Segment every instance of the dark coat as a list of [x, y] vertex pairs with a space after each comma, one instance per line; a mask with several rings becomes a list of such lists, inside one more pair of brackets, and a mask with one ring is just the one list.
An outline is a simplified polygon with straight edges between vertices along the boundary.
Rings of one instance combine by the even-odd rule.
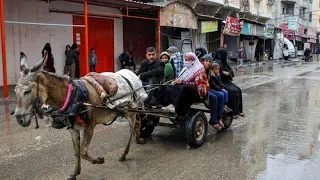
[[[232, 69], [229, 65], [227, 61], [228, 57], [228, 51], [226, 49], [220, 48], [221, 49], [217, 49], [215, 54], [214, 61], [216, 61], [220, 66], [220, 73], [222, 82], [232, 81], [234, 76], [233, 70]], [[223, 73], [223, 71], [229, 72], [230, 74], [229, 76], [225, 76]]]
[[70, 51], [65, 51], [66, 60], [66, 64], [69, 65], [70, 65], [76, 62], [77, 58], [77, 56], [76, 52], [71, 49]]
[[146, 81], [147, 79], [151, 79], [153, 83], [160, 83], [164, 78], [164, 70], [165, 64], [160, 60], [159, 59], [152, 63], [151, 63], [146, 59], [141, 62], [140, 67], [137, 73], [137, 75], [140, 75], [140, 79], [143, 81]]
[[211, 75], [209, 79], [210, 90], [211, 89], [212, 89], [216, 91], [222, 91], [223, 88], [224, 90], [224, 85], [221, 80], [221, 75]]
[[318, 49], [317, 47], [316, 54], [320, 54], [320, 46]]

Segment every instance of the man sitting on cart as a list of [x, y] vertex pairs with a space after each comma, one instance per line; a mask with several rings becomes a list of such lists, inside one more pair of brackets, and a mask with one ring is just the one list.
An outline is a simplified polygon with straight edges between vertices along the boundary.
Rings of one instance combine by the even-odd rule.
[[[164, 78], [164, 69], [165, 65], [161, 60], [157, 58], [156, 53], [156, 51], [154, 47], [148, 47], [146, 50], [146, 59], [141, 62], [140, 67], [137, 73], [137, 74], [142, 81], [144, 86], [147, 85], [156, 84], [160, 84], [160, 83]], [[148, 98], [144, 102], [148, 105], [155, 105], [158, 103], [154, 101], [157, 99], [154, 97], [157, 93], [157, 89], [155, 89], [148, 92]]]

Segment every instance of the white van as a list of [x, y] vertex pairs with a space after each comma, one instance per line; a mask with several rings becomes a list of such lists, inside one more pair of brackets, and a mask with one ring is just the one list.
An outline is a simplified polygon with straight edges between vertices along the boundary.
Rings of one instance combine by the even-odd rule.
[[294, 46], [291, 41], [286, 38], [284, 38], [284, 45], [285, 43], [288, 47], [289, 55], [289, 57], [294, 58], [296, 53], [295, 47]]

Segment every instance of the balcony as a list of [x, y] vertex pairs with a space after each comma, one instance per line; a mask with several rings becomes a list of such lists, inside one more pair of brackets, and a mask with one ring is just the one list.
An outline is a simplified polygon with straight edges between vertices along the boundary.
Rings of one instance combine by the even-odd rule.
[[282, 0], [280, 1], [288, 4], [295, 4], [296, 2], [296, 0]]
[[207, 0], [202, 3], [203, 4], [204, 4], [216, 6], [220, 6], [225, 4], [225, 0]]
[[225, 0], [225, 4], [224, 2], [226, 8], [235, 9], [240, 9], [240, 0]]

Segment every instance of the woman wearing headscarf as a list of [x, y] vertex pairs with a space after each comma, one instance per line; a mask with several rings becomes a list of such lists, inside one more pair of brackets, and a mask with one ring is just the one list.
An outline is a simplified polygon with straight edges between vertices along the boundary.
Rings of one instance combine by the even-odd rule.
[[44, 65], [44, 70], [50, 72], [55, 73], [56, 71], [54, 67], [54, 59], [52, 53], [52, 51], [50, 43], [46, 43], [42, 51], [42, 56], [43, 58], [45, 54], [44, 53], [45, 50], [48, 54], [48, 58], [45, 67]]
[[243, 111], [242, 96], [242, 92], [240, 88], [234, 84], [232, 82], [234, 75], [232, 68], [231, 68], [227, 62], [228, 56], [228, 52], [225, 48], [220, 48], [216, 50], [214, 61], [215, 60], [220, 66], [220, 68], [221, 80], [224, 84], [224, 88], [228, 91], [228, 99], [229, 97], [228, 105], [233, 111], [233, 116], [234, 118], [238, 118], [240, 114], [240, 116], [244, 116]]
[[166, 92], [165, 94], [166, 98], [164, 98], [168, 104], [173, 104], [175, 107], [175, 111], [180, 118], [184, 118], [187, 113], [189, 108], [193, 103], [200, 102], [207, 99], [207, 95], [209, 90], [209, 86], [206, 74], [205, 69], [195, 54], [191, 52], [186, 53], [184, 67], [177, 78], [173, 82], [174, 86], [170, 87], [166, 87]]
[[202, 57], [207, 54], [207, 50], [206, 49], [202, 47], [198, 47], [198, 49], [197, 47], [195, 52], [197, 53], [195, 53], [199, 60], [200, 58], [200, 61]]
[[73, 43], [72, 47], [70, 48], [76, 53], [77, 57], [75, 60], [75, 78], [80, 78], [80, 72], [79, 57], [80, 53], [76, 43]]

